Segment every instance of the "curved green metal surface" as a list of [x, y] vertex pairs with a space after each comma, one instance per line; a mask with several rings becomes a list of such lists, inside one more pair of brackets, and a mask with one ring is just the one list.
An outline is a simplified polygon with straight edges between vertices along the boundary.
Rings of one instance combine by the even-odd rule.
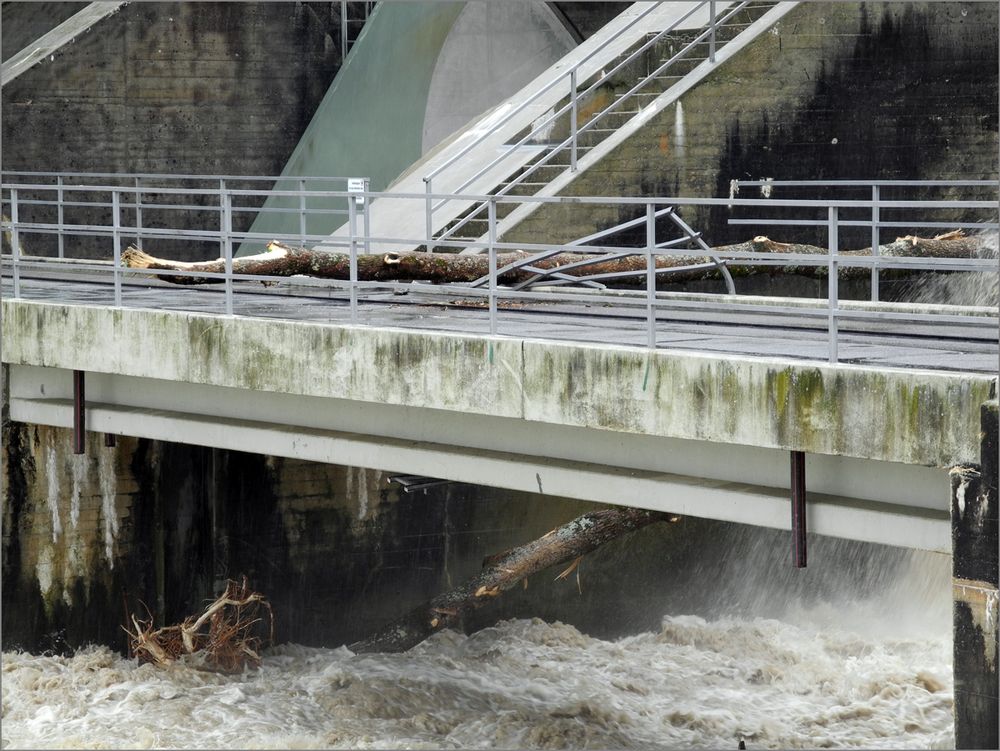
[[[341, 177], [369, 177], [371, 190], [380, 191], [421, 156], [423, 123], [431, 80], [441, 48], [465, 2], [380, 2], [373, 12], [283, 170], [282, 177], [336, 176]], [[300, 232], [299, 213], [266, 213], [269, 208], [299, 209], [297, 197], [269, 197], [250, 231], [292, 237]], [[347, 221], [343, 214], [308, 216], [307, 234], [329, 234]], [[309, 199], [306, 206], [347, 211], [345, 199]], [[237, 256], [260, 251], [265, 243], [245, 241], [240, 247]], [[344, 182], [309, 184], [312, 190], [345, 190]], [[276, 183], [275, 190], [298, 190], [298, 180]]]

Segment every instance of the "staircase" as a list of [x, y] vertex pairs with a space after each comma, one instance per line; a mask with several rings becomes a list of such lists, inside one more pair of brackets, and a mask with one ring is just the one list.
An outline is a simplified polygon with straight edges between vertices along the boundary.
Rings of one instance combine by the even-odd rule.
[[[538, 147], [538, 154], [487, 193], [496, 196], [529, 196], [543, 193], [556, 179], [578, 170], [582, 159], [597, 146], [641, 116], [649, 105], [706, 62], [711, 66], [724, 47], [742, 34], [779, 3], [759, 1], [730, 3], [728, 8], [709, 12], [708, 23], [702, 28], [688, 29], [672, 28], [648, 32], [628, 50], [611, 59], [606, 67], [583, 82], [576, 82], [569, 95], [560, 100], [552, 116], [528, 129], [524, 129], [505, 145], [514, 148], [530, 144]], [[453, 240], [486, 242], [488, 237], [487, 204], [481, 203], [469, 207], [434, 236], [439, 241]], [[502, 221], [519, 207], [517, 203], [497, 203], [496, 218]], [[478, 252], [479, 248], [471, 248], [462, 252]], [[723, 3], [702, 3], [719, 6]]]

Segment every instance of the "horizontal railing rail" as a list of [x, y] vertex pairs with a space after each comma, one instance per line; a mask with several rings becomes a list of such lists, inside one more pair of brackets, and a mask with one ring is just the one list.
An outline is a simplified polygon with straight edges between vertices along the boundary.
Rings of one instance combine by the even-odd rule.
[[[844, 337], [868, 336], [865, 341], [890, 341], [905, 336], [920, 337], [922, 347], [987, 352], [997, 350], [998, 310], [969, 302], [895, 303], [841, 299], [839, 284], [843, 275], [930, 271], [977, 275], [995, 285], [999, 276], [994, 244], [999, 228], [995, 181], [861, 181], [813, 182], [743, 181], [740, 187], [774, 186], [825, 189], [832, 185], [883, 189], [896, 197], [790, 198], [773, 189], [769, 198], [620, 197], [459, 196], [484, 203], [488, 210], [488, 272], [466, 281], [439, 284], [359, 279], [358, 258], [373, 244], [411, 248], [421, 238], [372, 236], [366, 222], [369, 203], [383, 194], [368, 191], [303, 188], [298, 179], [281, 178], [299, 188], [275, 190], [229, 187], [229, 183], [253, 183], [274, 178], [205, 178], [212, 187], [176, 188], [171, 178], [141, 186], [107, 184], [108, 174], [79, 175], [72, 200], [65, 199], [66, 185], [53, 185], [43, 173], [31, 173], [30, 183], [4, 172], [1, 187], [4, 292], [14, 297], [31, 296], [24, 280], [58, 280], [60, 293], [72, 296], [75, 283], [88, 286], [91, 305], [105, 284], [114, 289], [106, 304], [155, 306], [161, 278], [213, 280], [219, 284], [183, 288], [197, 297], [162, 304], [202, 310], [221, 292], [223, 314], [260, 315], [259, 296], [298, 294], [310, 299], [322, 293], [330, 310], [344, 304], [349, 322], [363, 323], [362, 305], [401, 304], [399, 293], [408, 292], [423, 304], [478, 301], [486, 311], [489, 334], [500, 335], [502, 318], [527, 314], [535, 303], [550, 314], [557, 303], [575, 320], [608, 319], [636, 334], [644, 328], [644, 346], [655, 348], [670, 325], [726, 325], [736, 322], [759, 328], [763, 338], [777, 325], [795, 336], [823, 337], [828, 362], [840, 362]], [[779, 239], [783, 227], [823, 227], [827, 239], [821, 252], [762, 252], [749, 243], [711, 248], [699, 232], [681, 232], [670, 216], [715, 206], [754, 213], [730, 221], [772, 227]], [[913, 255], [851, 254], [840, 245], [840, 231], [847, 227], [870, 228], [876, 241], [881, 230], [900, 228], [959, 227], [991, 235], [993, 251], [961, 257], [932, 258]], [[234, 273], [234, 244], [246, 240], [312, 245], [349, 255], [347, 279], [327, 279]], [[634, 219], [612, 221], [585, 236], [552, 242], [516, 242], [497, 235], [497, 205], [531, 202], [575, 208], [588, 216], [603, 209], [610, 218], [634, 212]], [[347, 230], [336, 236], [303, 231], [279, 237], [234, 226], [234, 215], [263, 209], [245, 204], [269, 196], [302, 199], [302, 215], [347, 211]], [[764, 298], [727, 293], [722, 282], [725, 272], [790, 267], [825, 269], [825, 298]], [[180, 267], [175, 270], [124, 268], [122, 262], [123, 244], [133, 239], [154, 255], [174, 240], [205, 251], [187, 256], [216, 254], [224, 261], [221, 273]], [[690, 300], [682, 293], [666, 294], [657, 288], [678, 272], [718, 274], [719, 292]], [[913, 199], [906, 193], [934, 188], [969, 189], [977, 198]], [[436, 243], [443, 258], [466, 249], [473, 241], [450, 239]], [[608, 263], [632, 257], [640, 260], [630, 269], [587, 268], [597, 259]], [[95, 242], [100, 258], [84, 257], [75, 251], [82, 238]], [[182, 201], [144, 204], [141, 195], [161, 193]], [[141, 210], [157, 207], [160, 225], [143, 224]], [[568, 256], [556, 269], [538, 266], [559, 253]], [[392, 195], [393, 200], [425, 201], [422, 193]], [[517, 269], [522, 274], [515, 282], [501, 283], [502, 276]], [[658, 258], [679, 258], [671, 268], [657, 267]], [[347, 210], [328, 208], [332, 200], [346, 200]], [[962, 221], [939, 218], [944, 213], [962, 213]], [[607, 289], [617, 282], [631, 282], [631, 289]], [[774, 208], [785, 211], [781, 216], [767, 216]], [[194, 202], [195, 195], [210, 202], [204, 206]], [[207, 213], [212, 224], [198, 224]], [[55, 237], [59, 248], [43, 241]], [[513, 250], [530, 255], [504, 256]]]

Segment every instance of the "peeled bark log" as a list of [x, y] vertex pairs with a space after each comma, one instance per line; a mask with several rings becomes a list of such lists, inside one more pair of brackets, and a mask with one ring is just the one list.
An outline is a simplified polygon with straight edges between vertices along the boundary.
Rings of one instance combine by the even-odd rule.
[[655, 522], [673, 522], [680, 518], [665, 513], [625, 507], [620, 507], [585, 514], [532, 542], [486, 559], [481, 573], [452, 590], [435, 597], [388, 624], [371, 636], [349, 646], [353, 652], [401, 652], [409, 649], [440, 630], [458, 623], [464, 614], [484, 605], [529, 576], [552, 566], [575, 560], [614, 539]]
[[[357, 256], [359, 281], [423, 281], [435, 283], [472, 282], [489, 274], [489, 256], [415, 252], [390, 252], [382, 254], [361, 254]], [[238, 275], [287, 276], [303, 275], [321, 278], [349, 280], [349, 255], [291, 247], [277, 242], [271, 242], [266, 253], [233, 259], [233, 273]], [[122, 261], [126, 267], [156, 270], [223, 273], [226, 267], [223, 259], [192, 263], [171, 261], [154, 257], [133, 246], [122, 253]], [[642, 255], [603, 261], [600, 255], [593, 254], [596, 263], [566, 272], [575, 276], [600, 273], [645, 270], [645, 259]], [[533, 268], [552, 269], [582, 260], [586, 255], [568, 253], [533, 261]], [[657, 268], [668, 268], [704, 262], [706, 258], [670, 256], [657, 258]], [[222, 283], [220, 278], [175, 276], [167, 274], [158, 278], [177, 284], [199, 284]], [[527, 280], [537, 274], [523, 269], [514, 269], [498, 276], [498, 282], [508, 284]], [[514, 252], [497, 255], [497, 268], [532, 257], [528, 252]], [[693, 275], [699, 279], [706, 275], [701, 271]]]
[[[382, 254], [358, 254], [357, 259], [359, 281], [424, 281], [434, 283], [461, 282], [470, 283], [489, 274], [489, 256], [415, 252], [389, 252]], [[233, 259], [233, 274], [284, 277], [299, 275], [340, 280], [350, 279], [350, 258], [348, 254], [294, 248], [278, 242], [271, 242], [266, 253]], [[881, 256], [973, 258], [982, 256], [986, 248], [981, 236], [965, 236], [960, 229], [932, 238], [905, 236], [878, 248]], [[122, 253], [122, 263], [129, 268], [170, 271], [225, 272], [224, 259], [192, 263], [178, 262], [152, 257], [134, 246]], [[712, 252], [720, 256], [735, 252], [823, 254], [827, 249], [811, 245], [779, 243], [761, 235], [748, 242], [714, 248]], [[593, 254], [589, 265], [570, 268], [564, 273], [574, 276], [646, 270], [646, 259], [642, 254], [619, 258]], [[531, 267], [552, 270], [589, 258], [587, 254], [564, 253], [547, 258], [532, 260]], [[677, 268], [710, 261], [707, 256], [657, 256], [657, 269]], [[678, 282], [719, 277], [718, 269], [702, 269], [674, 271], [669, 280]], [[536, 273], [519, 267], [498, 275], [498, 284], [515, 284], [535, 277]], [[199, 284], [222, 283], [220, 278], [175, 276], [166, 273], [158, 278], [177, 284]], [[783, 272], [826, 276], [826, 267], [800, 266], [793, 263], [781, 268]], [[497, 255], [497, 268], [530, 258], [532, 253], [512, 252]], [[759, 272], [763, 269], [734, 260], [728, 265], [732, 273], [741, 276]], [[869, 256], [871, 248], [840, 251], [841, 256]], [[840, 269], [843, 277], [869, 274], [868, 269]], [[633, 277], [632, 283], [645, 284], [645, 276]]]

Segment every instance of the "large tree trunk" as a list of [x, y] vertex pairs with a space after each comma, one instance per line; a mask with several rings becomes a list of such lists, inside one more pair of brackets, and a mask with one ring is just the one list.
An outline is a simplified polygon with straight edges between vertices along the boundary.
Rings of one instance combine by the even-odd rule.
[[456, 624], [465, 613], [480, 607], [527, 577], [554, 565], [576, 560], [585, 554], [622, 535], [658, 521], [677, 522], [678, 517], [664, 513], [625, 507], [618, 507], [586, 514], [551, 531], [535, 541], [486, 559], [482, 572], [452, 590], [435, 597], [388, 624], [374, 634], [350, 646], [353, 652], [401, 652], [409, 649], [443, 628]]
[[[381, 254], [358, 254], [357, 259], [359, 281], [382, 281], [473, 282], [489, 275], [489, 260], [486, 254], [468, 255], [416, 252], [389, 252]], [[233, 259], [233, 272], [238, 275], [287, 276], [301, 275], [342, 280], [349, 279], [350, 255], [292, 247], [273, 241], [265, 253]], [[973, 258], [983, 255], [985, 245], [982, 238], [956, 231], [932, 238], [908, 236], [879, 247], [881, 256]], [[591, 263], [584, 266], [576, 265], [564, 271], [570, 276], [645, 271], [647, 262], [642, 254], [622, 257], [565, 253], [531, 261], [530, 268], [552, 270], [588, 259]], [[224, 272], [226, 263], [221, 259], [194, 263], [176, 262], [154, 257], [131, 246], [121, 256], [126, 267], [168, 271]], [[761, 236], [743, 243], [715, 248], [711, 251], [721, 256], [734, 252], [822, 254], [827, 250], [813, 245], [779, 243]], [[710, 261], [707, 256], [657, 256], [657, 269], [685, 267]], [[717, 268], [695, 268], [672, 272], [669, 280], [677, 282], [719, 277]], [[537, 272], [522, 267], [507, 271], [497, 277], [500, 284], [515, 284], [536, 277]], [[166, 274], [159, 278], [178, 284], [221, 283], [220, 278], [175, 276]], [[823, 276], [828, 272], [825, 266], [800, 266], [793, 263], [782, 268], [783, 272]], [[531, 258], [531, 253], [514, 252], [497, 255], [497, 268]], [[745, 275], [763, 270], [734, 260], [728, 265], [735, 275]], [[842, 256], [871, 256], [871, 248], [841, 251]], [[867, 268], [841, 269], [842, 276], [867, 275]], [[638, 274], [632, 283], [644, 283], [644, 275]]]

